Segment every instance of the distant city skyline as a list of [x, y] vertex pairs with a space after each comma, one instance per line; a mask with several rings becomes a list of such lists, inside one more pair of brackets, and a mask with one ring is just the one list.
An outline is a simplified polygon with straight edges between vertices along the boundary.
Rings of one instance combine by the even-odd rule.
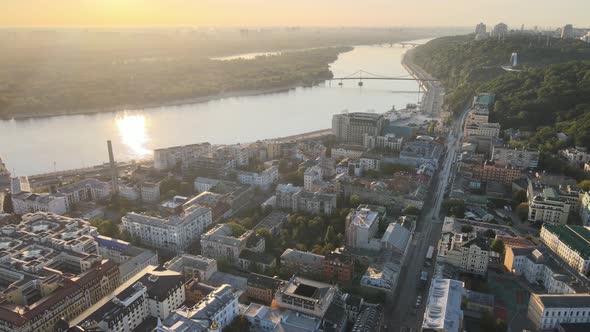
[[539, 0], [498, 0], [493, 2], [476, 0], [454, 0], [450, 1], [424, 0], [409, 2], [386, 0], [344, 1], [324, 0], [319, 3], [313, 0], [283, 1], [251, 0], [201, 0], [197, 1], [179, 0], [59, 0], [48, 1], [39, 0], [4, 0], [0, 14], [0, 26], [7, 27], [74, 26], [139, 26], [216, 26], [220, 27], [255, 26], [350, 26], [365, 27], [374, 26], [474, 26], [481, 21], [489, 25], [504, 22], [514, 29], [521, 26], [558, 27], [569, 23], [579, 27], [590, 27], [587, 14], [590, 10], [590, 2], [586, 0], [569, 0], [539, 3]]

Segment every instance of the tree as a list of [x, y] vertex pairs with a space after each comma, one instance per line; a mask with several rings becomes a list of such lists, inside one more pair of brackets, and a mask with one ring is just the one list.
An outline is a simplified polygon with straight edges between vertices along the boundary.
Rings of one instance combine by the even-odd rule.
[[120, 238], [121, 235], [120, 232], [118, 225], [116, 224], [111, 220], [97, 218], [90, 221], [93, 226], [97, 227], [98, 233], [104, 236], [116, 238]]
[[352, 207], [357, 207], [360, 203], [361, 201], [359, 196], [357, 195], [351, 195], [349, 198], [349, 205]]
[[327, 244], [335, 244], [337, 239], [337, 236], [334, 230], [333, 226], [329, 225], [327, 229], [324, 238], [324, 243]]
[[443, 207], [447, 212], [447, 216], [451, 216], [453, 217], [460, 218], [464, 217], [465, 213], [465, 204], [463, 200], [459, 199], [450, 199], [443, 202]]
[[485, 236], [489, 238], [494, 238], [496, 235], [495, 231], [491, 229], [487, 229], [484, 233]]
[[[515, 202], [519, 203], [526, 202], [527, 200], [527, 192], [523, 190], [518, 190], [520, 191], [515, 192], [513, 197]], [[590, 186], [590, 183], [589, 184]]]
[[242, 315], [238, 315], [230, 324], [223, 329], [223, 332], [248, 332], [250, 329], [250, 324], [246, 318]]
[[420, 215], [421, 211], [420, 209], [415, 206], [409, 205], [411, 206], [406, 207], [403, 212], [404, 215], [411, 215], [416, 216]]
[[528, 219], [529, 206], [528, 203], [524, 202], [518, 205], [515, 210], [516, 213], [519, 217], [523, 221]]
[[469, 233], [473, 231], [473, 227], [470, 225], [462, 225], [461, 228], [461, 232], [464, 233]]
[[217, 262], [218, 270], [222, 272], [229, 272], [231, 269], [231, 265], [229, 261], [225, 258], [217, 258], [216, 260]]
[[495, 240], [492, 241], [491, 249], [501, 255], [503, 255], [505, 251], [505, 245], [503, 241], [495, 239]]

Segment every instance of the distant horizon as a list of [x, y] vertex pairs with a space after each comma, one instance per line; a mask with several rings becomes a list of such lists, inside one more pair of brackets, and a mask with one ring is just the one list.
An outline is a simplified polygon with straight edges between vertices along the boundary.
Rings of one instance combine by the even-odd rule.
[[537, 0], [497, 0], [493, 2], [478, 0], [418, 0], [413, 2], [394, 0], [343, 1], [339, 0], [297, 0], [272, 1], [264, 0], [148, 0], [3, 0], [0, 22], [6, 27], [177, 27], [192, 26], [215, 27], [266, 27], [289, 26], [314, 27], [385, 27], [389, 26], [416, 27], [465, 27], [474, 26], [481, 21], [490, 26], [503, 22], [513, 27], [527, 26], [558, 27], [569, 24], [580, 27], [588, 27], [590, 23], [587, 14], [590, 10], [590, 0], [569, 0], [541, 3]]

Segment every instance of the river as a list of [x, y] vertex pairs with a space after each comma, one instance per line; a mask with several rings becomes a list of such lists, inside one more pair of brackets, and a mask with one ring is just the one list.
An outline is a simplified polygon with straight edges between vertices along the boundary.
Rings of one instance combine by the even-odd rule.
[[[106, 140], [112, 140], [116, 159], [122, 161], [149, 157], [156, 148], [208, 141], [214, 144], [225, 144], [254, 141], [260, 139], [288, 136], [305, 132], [330, 128], [332, 115], [346, 110], [385, 112], [394, 106], [399, 109], [410, 103], [418, 103], [419, 93], [402, 93], [398, 91], [419, 91], [415, 81], [396, 81], [372, 80], [359, 87], [356, 81], [344, 81], [342, 87], [336, 82], [326, 82], [318, 86], [292, 89], [288, 91], [268, 94], [225, 98], [201, 103], [82, 115], [73, 115], [0, 121], [0, 155], [13, 175], [29, 175], [67, 169], [86, 167], [103, 163], [108, 160]], [[331, 67], [335, 77], [347, 76], [360, 69], [380, 75], [391, 76], [409, 75], [400, 63], [405, 50], [400, 46], [356, 46], [353, 51], [341, 54]], [[419, 43], [427, 40], [413, 41]]]

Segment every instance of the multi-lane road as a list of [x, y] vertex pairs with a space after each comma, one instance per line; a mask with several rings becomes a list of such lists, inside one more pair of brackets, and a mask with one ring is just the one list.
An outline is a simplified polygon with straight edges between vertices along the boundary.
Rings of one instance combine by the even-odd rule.
[[[445, 196], [445, 192], [450, 183], [454, 170], [454, 166], [458, 152], [460, 148], [463, 126], [467, 113], [467, 108], [461, 115], [454, 119], [446, 143], [446, 152], [437, 172], [434, 176], [430, 192], [426, 200], [419, 219], [414, 239], [408, 252], [407, 265], [403, 267], [398, 280], [398, 285], [395, 294], [388, 299], [385, 306], [386, 312], [383, 331], [420, 331], [427, 297], [428, 287], [419, 288], [420, 273], [424, 270], [428, 272], [429, 280], [432, 276], [434, 267], [425, 267], [425, 256], [429, 246], [436, 246], [442, 230], [441, 206]], [[417, 309], [415, 306], [418, 295], [422, 296], [421, 304]], [[440, 91], [436, 94], [439, 104], [442, 95]]]

